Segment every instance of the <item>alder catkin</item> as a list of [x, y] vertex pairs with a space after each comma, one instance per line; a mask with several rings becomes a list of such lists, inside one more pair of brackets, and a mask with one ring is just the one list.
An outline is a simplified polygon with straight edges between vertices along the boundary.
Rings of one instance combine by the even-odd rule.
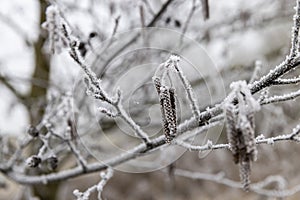
[[153, 79], [154, 85], [156, 89], [158, 94], [160, 95], [160, 91], [161, 83], [160, 79], [158, 77], [154, 77]]
[[163, 110], [164, 115], [163, 118], [164, 123], [164, 127], [168, 127], [166, 128], [168, 129], [164, 128], [168, 131], [164, 132], [166, 138], [166, 142], [169, 143], [171, 142], [174, 129], [173, 125], [172, 124], [172, 112], [173, 114], [171, 107], [170, 97], [169, 93], [169, 89], [165, 87], [162, 87], [161, 90], [161, 106]]
[[226, 124], [227, 138], [230, 145], [233, 156], [234, 161], [237, 165], [238, 161], [239, 163], [238, 140], [239, 131], [236, 127], [236, 115], [234, 112], [235, 107], [231, 104], [227, 104], [226, 106], [225, 104], [225, 110]]
[[173, 120], [172, 122], [174, 126], [174, 132], [176, 135], [177, 129], [177, 118], [176, 103], [175, 94], [175, 90], [174, 88], [170, 88], [169, 90], [170, 100], [172, 112]]
[[244, 191], [248, 192], [249, 191], [251, 180], [250, 182], [251, 164], [250, 160], [246, 159], [245, 161], [241, 161], [240, 164], [240, 178], [242, 182], [242, 184]]

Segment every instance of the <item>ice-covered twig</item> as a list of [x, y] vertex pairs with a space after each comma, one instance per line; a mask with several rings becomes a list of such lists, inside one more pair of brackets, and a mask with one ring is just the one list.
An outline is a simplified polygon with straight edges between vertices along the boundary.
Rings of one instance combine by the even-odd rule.
[[[9, 170], [5, 171], [7, 176], [21, 183], [36, 184], [44, 183], [53, 181], [62, 180], [69, 178], [78, 176], [85, 173], [89, 173], [101, 170], [106, 169], [107, 165], [97, 163], [95, 164], [87, 164], [87, 170], [84, 172], [80, 166], [75, 168], [63, 171], [57, 173], [53, 173], [41, 176], [29, 175], [17, 171]], [[108, 163], [114, 166], [118, 165], [136, 157], [144, 155], [149, 152], [153, 151], [157, 148], [162, 147], [165, 143], [164, 137], [159, 137], [155, 139], [154, 138], [152, 146], [148, 146], [143, 143], [129, 150], [129, 151], [105, 161], [103, 163]], [[250, 85], [251, 91], [253, 93], [272, 85], [272, 81], [277, 79], [284, 74], [297, 66], [299, 63], [297, 58], [295, 58], [294, 62], [289, 61], [291, 60], [286, 60], [272, 71], [266, 76], [255, 82]], [[216, 105], [208, 111], [200, 112], [201, 126], [212, 118], [222, 113], [222, 106]], [[178, 126], [178, 133], [179, 135], [189, 130], [193, 130], [200, 125], [195, 117]], [[256, 139], [256, 143], [261, 143], [272, 144], [277, 141], [287, 140], [298, 141], [296, 133], [294, 136], [280, 136], [265, 140], [264, 138]], [[75, 52], [71, 52], [73, 57], [78, 64], [82, 63], [81, 62]], [[70, 45], [76, 50], [76, 45], [74, 46]]]
[[193, 145], [187, 142], [185, 142], [181, 140], [176, 140], [175, 143], [176, 144], [185, 148], [191, 151], [204, 151], [220, 149], [229, 149], [230, 145], [228, 144], [217, 144], [213, 145], [212, 141], [208, 140], [206, 144], [204, 145]]
[[[86, 65], [83, 59], [78, 51], [77, 43], [78, 43], [77, 39], [73, 39], [70, 31], [66, 24], [62, 22], [60, 30], [63, 34], [64, 38], [67, 40], [67, 44], [69, 49], [69, 53], [71, 57], [82, 69], [86, 75], [85, 82], [87, 86], [89, 93], [95, 98], [106, 102], [111, 105], [117, 110], [119, 117], [125, 121], [135, 132], [138, 137], [144, 142], [148, 145], [151, 145], [151, 142], [147, 134], [133, 121], [125, 111], [123, 107], [120, 102], [120, 96], [121, 94], [119, 90], [115, 98], [110, 97], [102, 87], [101, 84], [101, 80], [97, 78], [96, 74], [91, 70], [89, 66]], [[52, 12], [59, 13], [58, 9], [54, 6], [50, 6], [48, 9]]]
[[261, 103], [259, 104], [263, 105], [273, 103], [277, 103], [285, 101], [292, 100], [300, 96], [300, 90], [286, 94], [282, 95], [278, 95], [270, 97], [265, 98], [259, 102]]
[[72, 141], [68, 140], [67, 143], [71, 151], [75, 156], [78, 162], [83, 169], [85, 171], [87, 167], [87, 162], [83, 157], [80, 152], [77, 148]]
[[277, 66], [266, 75], [262, 77], [259, 81], [255, 81], [250, 87], [252, 93], [255, 93], [264, 88], [269, 86], [273, 84], [273, 80], [274, 81], [279, 78], [283, 75], [299, 65], [300, 61], [299, 54], [299, 38], [300, 18], [300, 1], [298, 0], [297, 1], [296, 10], [295, 14], [293, 18], [294, 22], [292, 29], [292, 37], [291, 42], [292, 46], [289, 54], [284, 61]]
[[291, 48], [290, 52], [289, 59], [293, 60], [298, 56], [299, 52], [299, 37], [300, 19], [300, 1], [298, 0], [297, 0], [295, 9], [296, 11], [293, 17], [294, 25], [293, 23], [292, 33], [291, 44]]
[[45, 21], [42, 25], [42, 27], [48, 31], [50, 47], [52, 53], [60, 53], [62, 48], [62, 47], [66, 47], [68, 44], [67, 38], [66, 38], [64, 34], [60, 31], [62, 23], [62, 18], [60, 15], [60, 13], [56, 5], [50, 5], [46, 10], [46, 23]]
[[263, 89], [272, 85], [273, 85], [273, 82], [291, 70], [297, 67], [300, 63], [300, 58], [298, 57], [297, 57], [292, 61], [289, 60], [289, 57], [287, 57], [283, 62], [278, 65], [272, 70], [270, 70], [268, 74], [262, 77], [257, 81], [255, 81], [251, 84], [250, 85], [251, 93], [253, 94]]
[[[112, 167], [117, 166], [127, 161], [135, 158], [140, 155], [146, 155], [146, 153], [151, 152], [161, 146], [165, 145], [165, 140], [164, 136], [160, 136], [160, 137], [152, 141], [152, 146], [146, 146], [144, 143], [137, 146], [116, 157], [110, 158], [107, 160], [105, 160], [101, 163], [97, 163], [87, 164], [85, 172], [81, 167], [77, 167], [72, 169], [65, 170], [54, 174], [49, 174], [41, 176], [37, 175], [28, 175], [14, 171], [8, 170], [4, 173], [9, 177], [17, 182], [25, 184], [40, 184], [42, 183], [63, 180], [81, 175], [82, 173], [86, 174], [106, 169], [108, 165]], [[298, 136], [300, 128], [300, 126], [290, 134], [285, 135], [281, 135], [269, 138], [265, 138], [259, 135], [256, 139], [256, 144], [268, 144], [272, 145], [280, 141], [292, 141], [299, 142]], [[222, 145], [223, 149], [229, 148], [229, 145]], [[178, 133], [182, 133], [183, 129], [179, 128]], [[214, 144], [211, 148], [208, 150], [214, 149]], [[222, 149], [221, 147], [217, 149]]]
[[101, 181], [96, 185], [94, 185], [86, 190], [85, 192], [80, 192], [77, 189], [73, 191], [73, 193], [77, 198], [77, 200], [89, 200], [89, 196], [90, 196], [92, 192], [98, 192], [98, 200], [102, 200], [102, 196], [101, 198], [102, 192], [104, 187], [108, 181], [113, 175], [113, 169], [108, 167], [107, 172], [102, 172], [100, 173]]
[[176, 71], [177, 72], [180, 79], [183, 84], [184, 87], [187, 94], [188, 99], [190, 102], [190, 106], [192, 110], [194, 116], [197, 121], [200, 121], [200, 111], [199, 109], [197, 100], [196, 100], [194, 92], [188, 80], [185, 76], [179, 65], [180, 58], [178, 57], [180, 56], [172, 55], [171, 55], [169, 59], [166, 63], [173, 66]]
[[[58, 138], [67, 144], [70, 150], [75, 157], [78, 163], [82, 168], [84, 170], [86, 170], [87, 161], [84, 159], [79, 150], [73, 142], [72, 140], [71, 142], [71, 137], [69, 137], [67, 138], [59, 134], [55, 133], [55, 132], [52, 125], [49, 123], [46, 124], [47, 129], [51, 135]], [[71, 127], [67, 127], [67, 134], [65, 134], [69, 136], [71, 135], [70, 130], [71, 132]]]
[[113, 170], [112, 168], [108, 168], [106, 173], [101, 173], [100, 175], [102, 179], [97, 186], [98, 195], [98, 199], [100, 200], [102, 199], [101, 196], [102, 192], [104, 187], [108, 181], [113, 175]]
[[120, 104], [115, 105], [115, 107], [118, 113], [118, 116], [122, 119], [134, 130], [136, 134], [147, 146], [151, 146], [152, 144], [150, 143], [152, 143], [147, 134], [147, 133], [144, 132], [139, 125], [137, 125], [134, 121], [127, 113], [124, 109], [122, 105], [122, 104], [118, 103]]
[[114, 118], [118, 116], [120, 115], [118, 113], [114, 113], [110, 110], [107, 110], [109, 109], [102, 107], [100, 107], [98, 108], [100, 112], [108, 116], [109, 117]]
[[[280, 188], [276, 189], [266, 189], [264, 188], [274, 183], [281, 184], [282, 180], [282, 177], [276, 176], [270, 176], [259, 182], [254, 183], [250, 186], [249, 190], [255, 193], [270, 197], [287, 197], [295, 194], [299, 192], [300, 192], [300, 185], [297, 185], [289, 189], [284, 189]], [[194, 180], [203, 180], [210, 181], [230, 187], [235, 188], [241, 188], [243, 187], [240, 182], [235, 181], [225, 177], [225, 174], [222, 172], [215, 174], [203, 173], [199, 172], [195, 172], [179, 169], [175, 169], [174, 174], [177, 176], [179, 176], [187, 178]]]
[[292, 84], [298, 84], [300, 81], [300, 76], [293, 78], [282, 79], [284, 78], [279, 78], [273, 81], [273, 85], [277, 85]]
[[[255, 143], [256, 145], [263, 144], [267, 144], [272, 145], [276, 142], [283, 141], [292, 141], [299, 142], [300, 140], [298, 137], [300, 133], [300, 124], [293, 129], [292, 133], [284, 135], [280, 135], [268, 138], [265, 138], [264, 135], [260, 135], [255, 138]], [[181, 139], [176, 139], [174, 142], [174, 144], [184, 147], [191, 151], [205, 151], [209, 150], [226, 149], [230, 149], [233, 147], [229, 144], [214, 144], [210, 141], [209, 141], [204, 145], [194, 145]]]

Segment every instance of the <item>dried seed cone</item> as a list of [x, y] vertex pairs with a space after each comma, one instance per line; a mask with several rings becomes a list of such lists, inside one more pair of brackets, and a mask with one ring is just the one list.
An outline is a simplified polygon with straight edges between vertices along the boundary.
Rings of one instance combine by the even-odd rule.
[[27, 165], [30, 167], [34, 168], [38, 167], [42, 160], [41, 159], [39, 156], [34, 155], [30, 157], [26, 160]]
[[39, 133], [38, 129], [34, 126], [33, 125], [29, 125], [31, 126], [27, 129], [27, 133], [31, 136], [34, 137], [38, 137]]

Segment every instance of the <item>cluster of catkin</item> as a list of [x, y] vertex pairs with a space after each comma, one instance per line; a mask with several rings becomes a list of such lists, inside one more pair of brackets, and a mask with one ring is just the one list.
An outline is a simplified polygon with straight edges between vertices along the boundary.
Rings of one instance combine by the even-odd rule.
[[190, 103], [190, 107], [194, 116], [196, 120], [199, 120], [199, 111], [198, 104], [193, 91], [191, 85], [188, 80], [185, 76], [179, 65], [180, 57], [176, 55], [171, 55], [168, 60], [160, 65], [157, 69], [154, 76], [153, 75], [153, 80], [154, 84], [159, 96], [162, 116], [163, 122], [164, 133], [166, 137], [166, 142], [170, 144], [172, 140], [176, 135], [177, 117], [176, 108], [175, 89], [172, 84], [172, 81], [170, 77], [170, 71], [177, 75], [179, 79], [182, 83], [187, 96], [187, 99]]
[[247, 191], [249, 190], [250, 182], [251, 162], [256, 160], [257, 150], [255, 140], [255, 131], [254, 112], [258, 111], [260, 107], [259, 103], [255, 100], [247, 86], [246, 82], [240, 81], [232, 84], [233, 91], [232, 96], [237, 98], [226, 101], [224, 107], [224, 111], [226, 118], [227, 137], [229, 142], [235, 163], [240, 165], [240, 175], [242, 182], [244, 190]]
[[175, 97], [175, 89], [171, 87], [165, 86], [167, 85], [162, 85], [162, 80], [158, 77], [154, 77], [153, 80], [154, 84], [159, 96], [160, 105], [161, 109], [162, 117], [163, 129], [167, 143], [170, 143], [175, 136], [176, 136], [177, 126], [176, 102]]

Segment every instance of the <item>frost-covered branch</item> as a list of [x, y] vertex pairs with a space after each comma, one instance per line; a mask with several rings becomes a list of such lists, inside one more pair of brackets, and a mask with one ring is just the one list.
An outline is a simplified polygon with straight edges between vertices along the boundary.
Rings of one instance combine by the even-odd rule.
[[262, 100], [260, 102], [261, 105], [273, 103], [277, 103], [285, 101], [292, 100], [300, 96], [300, 90], [286, 94], [282, 95], [278, 95], [270, 97], [265, 98]]
[[[276, 141], [277, 142], [282, 141], [290, 141], [299, 142], [300, 138], [299, 137], [300, 129], [300, 125], [299, 125], [294, 128], [290, 134], [274, 136], [274, 137], [265, 138], [265, 136], [261, 134], [255, 138], [255, 143], [256, 145], [265, 144], [274, 145]], [[182, 139], [175, 139], [174, 144], [184, 147], [189, 150], [192, 151], [204, 151], [222, 149], [233, 149], [232, 145], [228, 144], [213, 144], [211, 140], [210, 142], [209, 139], [205, 145], [194, 145], [184, 140], [188, 139], [186, 138]]]
[[273, 81], [273, 84], [276, 85], [292, 84], [298, 84], [300, 81], [300, 77], [294, 77], [296, 78], [291, 78], [287, 79], [279, 78], [278, 79]]
[[206, 144], [204, 145], [193, 145], [187, 142], [181, 141], [183, 140], [176, 140], [175, 144], [176, 144], [185, 148], [189, 150], [190, 151], [200, 151], [200, 152], [204, 151], [220, 149], [229, 149], [230, 145], [228, 144], [217, 144], [213, 145], [212, 141], [208, 140]]
[[[86, 84], [87, 88], [87, 94], [92, 96], [96, 99], [106, 102], [112, 106], [116, 109], [118, 113], [117, 115], [127, 123], [135, 132], [138, 137], [144, 142], [148, 145], [151, 145], [151, 142], [148, 136], [129, 116], [126, 112], [121, 104], [121, 92], [117, 91], [116, 97], [110, 97], [105, 90], [101, 87], [101, 81], [91, 69], [90, 67], [86, 65], [78, 50], [78, 42], [76, 38], [72, 36], [70, 31], [66, 23], [63, 23], [63, 20], [53, 19], [54, 16], [59, 16], [59, 10], [54, 6], [49, 6], [49, 11], [47, 16], [47, 20], [46, 24], [49, 32], [55, 32], [51, 34], [62, 34], [64, 39], [66, 39], [69, 50], [69, 53], [71, 57], [82, 69], [87, 77], [84, 80]], [[53, 23], [60, 28], [61, 26], [59, 33], [57, 33], [58, 27], [53, 30], [49, 28], [49, 24]], [[51, 13], [56, 13], [54, 14]]]
[[[99, 107], [99, 111], [110, 117], [118, 117], [128, 124], [142, 142], [123, 153], [107, 159], [102, 162], [89, 163], [81, 153], [76, 144], [75, 135], [70, 124], [65, 122], [70, 119], [66, 116], [71, 114], [64, 110], [73, 110], [69, 107], [49, 108], [55, 110], [55, 114], [47, 112], [41, 123], [31, 127], [26, 138], [8, 160], [7, 164], [0, 164], [0, 171], [13, 180], [23, 184], [45, 184], [56, 181], [60, 181], [90, 173], [107, 170], [99, 184], [91, 187], [86, 192], [73, 191], [79, 200], [88, 198], [92, 192], [97, 191], [99, 200], [104, 186], [113, 173], [111, 168], [158, 150], [163, 151], [167, 145], [178, 145], [192, 151], [207, 151], [225, 149], [232, 151], [235, 161], [240, 164], [244, 188], [269, 196], [278, 196], [282, 197], [299, 191], [299, 188], [279, 191], [278, 195], [274, 195], [276, 191], [263, 189], [276, 179], [267, 179], [260, 183], [249, 185], [250, 162], [254, 161], [257, 150], [257, 145], [264, 144], [273, 144], [280, 141], [292, 141], [299, 142], [299, 126], [290, 134], [266, 138], [262, 135], [255, 138], [254, 113], [259, 111], [261, 105], [294, 99], [300, 95], [299, 91], [280, 96], [268, 97], [256, 100], [253, 94], [274, 85], [293, 84], [300, 82], [300, 78], [288, 79], [279, 78], [300, 65], [298, 36], [300, 23], [299, 10], [299, 1], [297, 1], [296, 13], [294, 17], [294, 24], [292, 34], [292, 47], [290, 53], [284, 61], [269, 72], [266, 76], [260, 77], [258, 73], [260, 66], [258, 62], [248, 86], [244, 80], [232, 84], [232, 91], [223, 101], [201, 112], [190, 83], [179, 66], [179, 57], [173, 55], [165, 62], [159, 68], [153, 79], [160, 101], [164, 132], [166, 136], [157, 136], [151, 140], [146, 132], [131, 118], [122, 105], [121, 91], [117, 90], [113, 96], [109, 91], [105, 90], [101, 81], [86, 63], [79, 50], [80, 41], [74, 34], [59, 11], [55, 6], [50, 6], [47, 10], [47, 20], [43, 26], [48, 30], [50, 48], [52, 52], [59, 52], [63, 48], [67, 48], [70, 56], [82, 69], [85, 76], [84, 80], [87, 90], [87, 94], [109, 106]], [[190, 119], [178, 124], [176, 101], [176, 91], [169, 76], [173, 68], [183, 84], [193, 115]], [[225, 117], [228, 137], [228, 144], [215, 144], [210, 141], [203, 145], [198, 145], [191, 143], [191, 138], [202, 133], [210, 128], [222, 123]], [[45, 161], [53, 164], [50, 174], [34, 175], [18, 169], [23, 167], [25, 158], [20, 158], [29, 143], [34, 140], [40, 140], [41, 148], [26, 160], [29, 167], [38, 167]], [[53, 172], [58, 163], [57, 153], [72, 153], [79, 164], [73, 168]], [[189, 174], [179, 170], [178, 175], [193, 177], [206, 180], [210, 180], [234, 187], [241, 188], [241, 184], [227, 179], [220, 175], [209, 175]], [[161, 17], [172, 0], [168, 0], [150, 22], [145, 26], [152, 26]], [[63, 111], [62, 127], [56, 127], [53, 121], [56, 117], [56, 111]], [[108, 56], [112, 59], [127, 47], [123, 47]], [[57, 140], [70, 148], [63, 148], [55, 143]], [[195, 1], [193, 1], [193, 7], [188, 18], [188, 23], [195, 8]], [[116, 34], [117, 20], [113, 34]], [[128, 42], [134, 42], [136, 37]], [[40, 133], [45, 128], [46, 133]]]
[[251, 86], [251, 92], [254, 93], [258, 92], [260, 90], [273, 84], [273, 80], [274, 81], [291, 70], [298, 66], [300, 62], [299, 53], [299, 39], [300, 15], [300, 10], [299, 6], [300, 2], [299, 0], [297, 0], [296, 11], [296, 12], [293, 18], [294, 22], [294, 24], [292, 28], [292, 37], [291, 42], [292, 46], [290, 50], [290, 53], [282, 63], [275, 67], [275, 69], [270, 71], [267, 75], [263, 76], [259, 81], [255, 81]]
[[98, 200], [102, 200], [102, 196], [101, 198], [102, 192], [104, 187], [108, 181], [113, 175], [113, 169], [108, 167], [107, 172], [101, 172], [100, 174], [101, 180], [98, 184], [93, 186], [89, 188], [84, 192], [80, 192], [77, 189], [73, 191], [73, 193], [77, 198], [77, 200], [89, 200], [89, 196], [92, 195], [90, 194], [96, 191], [98, 192]]
[[[300, 185], [297, 185], [289, 189], [280, 188], [276, 189], [264, 189], [269, 186], [273, 183], [277, 183], [277, 185], [282, 185], [283, 178], [280, 176], [268, 176], [268, 177], [261, 181], [254, 183], [250, 186], [249, 190], [255, 193], [270, 197], [287, 197], [295, 194], [299, 192], [300, 192]], [[235, 188], [241, 188], [243, 187], [241, 183], [237, 181], [235, 181], [225, 177], [225, 174], [222, 172], [215, 174], [204, 173], [198, 172], [193, 172], [185, 170], [179, 169], [175, 169], [174, 172], [175, 175], [187, 178], [194, 180], [203, 180], [210, 181], [230, 187]]]
[[[6, 170], [1, 169], [7, 176], [17, 182], [24, 184], [38, 184], [45, 183], [67, 179], [79, 176], [83, 174], [91, 173], [107, 169], [107, 165], [112, 167], [117, 166], [127, 161], [135, 158], [139, 156], [145, 155], [149, 152], [151, 152], [159, 147], [163, 146], [166, 142], [164, 136], [160, 136], [158, 139], [154, 139], [151, 147], [141, 144], [131, 149], [124, 153], [112, 158], [105, 160], [101, 163], [95, 163], [87, 164], [85, 171], [80, 167], [69, 169], [55, 173], [44, 175], [42, 176], [28, 175], [6, 169]], [[281, 135], [273, 137], [267, 138], [261, 135], [256, 138], [255, 141], [256, 144], [266, 144], [273, 145], [277, 142], [282, 141], [292, 141], [299, 142], [300, 125], [298, 126], [289, 134], [285, 135]], [[204, 145], [204, 147], [197, 147], [192, 145], [184, 144], [188, 149], [199, 151], [196, 149], [200, 149], [203, 151], [215, 149], [227, 149], [230, 147], [229, 144], [222, 144]], [[179, 129], [178, 132], [181, 133], [182, 129]]]
[[296, 12], [294, 16], [293, 17], [294, 25], [293, 23], [292, 33], [291, 44], [291, 48], [289, 58], [290, 59], [292, 60], [298, 56], [299, 52], [299, 38], [300, 20], [300, 1], [298, 0], [296, 2], [296, 6], [295, 8]]
[[196, 120], [200, 120], [200, 113], [198, 105], [198, 103], [195, 97], [194, 92], [188, 80], [181, 69], [179, 65], [180, 58], [179, 57], [174, 55], [175, 56], [171, 56], [170, 58], [167, 62], [168, 64], [173, 66], [178, 74], [179, 77], [184, 87], [187, 94], [188, 100], [190, 101], [190, 105], [193, 113]]
[[[264, 135], [260, 135], [255, 138], [255, 144], [257, 145], [264, 144], [273, 145], [277, 142], [284, 141], [290, 141], [299, 142], [300, 140], [299, 135], [300, 131], [300, 127], [299, 125], [293, 129], [292, 133], [284, 135], [280, 135], [272, 137], [267, 138], [266, 139]], [[229, 144], [213, 144], [211, 140], [210, 142], [209, 139], [205, 145], [194, 145], [190, 143], [183, 140], [176, 140], [175, 139], [174, 144], [181, 146], [191, 151], [205, 151], [223, 149], [232, 149], [232, 146]]]

